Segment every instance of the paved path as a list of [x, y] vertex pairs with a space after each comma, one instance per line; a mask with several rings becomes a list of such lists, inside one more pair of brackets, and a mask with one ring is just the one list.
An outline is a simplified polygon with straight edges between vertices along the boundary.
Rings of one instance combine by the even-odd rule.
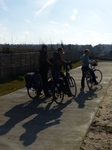
[[102, 62], [97, 66], [103, 73], [103, 79], [100, 85], [94, 86], [94, 89], [91, 91], [88, 90], [87, 85], [84, 91], [80, 91], [81, 69], [79, 68], [71, 71], [71, 75], [75, 78], [77, 86], [77, 95], [74, 100], [67, 97], [65, 97], [63, 105], [58, 105], [54, 102], [52, 103], [50, 98], [46, 99], [42, 95], [41, 99], [33, 101], [29, 98], [26, 92], [26, 88], [21, 89], [17, 91], [4, 96], [0, 98], [0, 150], [79, 150], [84, 137], [85, 136], [92, 121], [94, 117], [99, 105], [103, 98], [106, 93], [108, 87], [112, 77], [112, 62]]

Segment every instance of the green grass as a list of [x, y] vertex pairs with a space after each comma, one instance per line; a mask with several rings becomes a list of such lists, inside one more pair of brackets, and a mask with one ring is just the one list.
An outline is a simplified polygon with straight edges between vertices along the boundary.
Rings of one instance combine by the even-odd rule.
[[80, 59], [79, 61], [78, 61], [72, 65], [72, 67], [73, 69], [78, 67], [82, 65], [82, 63]]
[[25, 83], [24, 76], [20, 76], [14, 79], [12, 79], [6, 80], [0, 83], [0, 96], [2, 96], [15, 91], [24, 87], [25, 87]]
[[[25, 87], [25, 81], [24, 76], [20, 76], [14, 79], [12, 79], [6, 80], [0, 83], [0, 96], [2, 96], [10, 93]], [[72, 67], [73, 69], [78, 67], [81, 66], [81, 61], [78, 61], [72, 65]]]

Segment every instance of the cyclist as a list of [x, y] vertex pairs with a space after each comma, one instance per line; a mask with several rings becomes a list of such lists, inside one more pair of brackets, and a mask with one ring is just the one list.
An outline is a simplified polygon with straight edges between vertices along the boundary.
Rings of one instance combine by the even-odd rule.
[[85, 84], [84, 86], [85, 72], [85, 71], [89, 70], [91, 75], [92, 75], [94, 84], [97, 85], [98, 83], [95, 78], [95, 75], [93, 70], [89, 68], [89, 64], [93, 63], [89, 60], [89, 53], [90, 53], [89, 49], [86, 49], [85, 52], [80, 58], [82, 61], [82, 69], [81, 67], [82, 71], [82, 75], [81, 84], [81, 88], [84, 88]]
[[67, 62], [62, 59], [62, 55], [64, 51], [63, 52], [63, 48], [59, 47], [61, 48], [58, 48], [58, 52], [54, 52], [53, 55], [53, 56], [50, 60], [50, 61], [53, 65], [52, 68], [52, 75], [55, 81], [55, 75], [59, 73], [60, 75], [63, 79], [64, 80], [67, 91], [67, 93], [69, 97], [73, 95], [72, 94], [69, 88], [68, 82], [66, 78], [66, 77], [62, 71], [62, 66], [66, 65], [64, 64], [69, 64], [72, 62]]

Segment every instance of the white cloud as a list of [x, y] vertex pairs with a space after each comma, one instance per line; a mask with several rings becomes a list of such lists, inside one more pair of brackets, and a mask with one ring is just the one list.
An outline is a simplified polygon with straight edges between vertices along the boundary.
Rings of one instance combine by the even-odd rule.
[[84, 35], [85, 33], [90, 34], [94, 36], [99, 35], [99, 32], [96, 32], [92, 30], [87, 30], [83, 31]]
[[51, 24], [60, 25], [68, 27], [70, 27], [70, 24], [68, 23], [61, 23], [53, 21], [50, 21]]
[[32, 23], [27, 19], [25, 19], [25, 23], [26, 22], [30, 24]]
[[50, 0], [42, 6], [41, 9], [40, 9], [34, 13], [35, 15], [36, 16], [37, 16], [43, 11], [50, 5], [56, 2], [56, 0]]
[[79, 10], [75, 9], [74, 8], [73, 13], [71, 17], [72, 20], [74, 21], [76, 18], [76, 14], [77, 16], [78, 11]]
[[74, 16], [73, 14], [71, 17], [72, 20], [75, 20], [76, 18], [75, 14]]
[[8, 11], [8, 9], [4, 1], [5, 0], [0, 0], [0, 4], [3, 10]]
[[112, 36], [112, 33], [111, 32], [107, 33], [109, 32], [105, 32], [104, 35], [107, 36]]
[[56, 29], [52, 29], [47, 32], [50, 33], [63, 34], [68, 33], [68, 31], [66, 30]]

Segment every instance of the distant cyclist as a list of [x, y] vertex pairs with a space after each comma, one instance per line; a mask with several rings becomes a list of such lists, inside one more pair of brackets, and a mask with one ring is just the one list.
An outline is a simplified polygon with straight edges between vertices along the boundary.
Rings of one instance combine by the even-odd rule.
[[69, 88], [68, 82], [66, 78], [66, 77], [62, 71], [62, 66], [66, 65], [64, 64], [69, 64], [72, 62], [67, 62], [62, 59], [62, 55], [64, 51], [63, 52], [63, 48], [60, 47], [60, 49], [59, 47], [57, 52], [54, 52], [53, 56], [50, 61], [53, 65], [52, 68], [52, 73], [54, 80], [55, 78], [55, 76], [58, 72], [63, 79], [65, 83], [66, 88], [68, 93], [67, 92], [68, 96], [72, 96], [72, 94]]
[[98, 83], [96, 80], [95, 75], [93, 70], [89, 68], [89, 64], [91, 64], [91, 61], [89, 59], [89, 53], [90, 53], [89, 49], [86, 49], [85, 52], [80, 58], [82, 61], [82, 66], [81, 70], [82, 68], [82, 73], [81, 86], [83, 89], [85, 86], [84, 82], [85, 76], [85, 71], [89, 70], [91, 75], [92, 75], [94, 84], [97, 85]]

